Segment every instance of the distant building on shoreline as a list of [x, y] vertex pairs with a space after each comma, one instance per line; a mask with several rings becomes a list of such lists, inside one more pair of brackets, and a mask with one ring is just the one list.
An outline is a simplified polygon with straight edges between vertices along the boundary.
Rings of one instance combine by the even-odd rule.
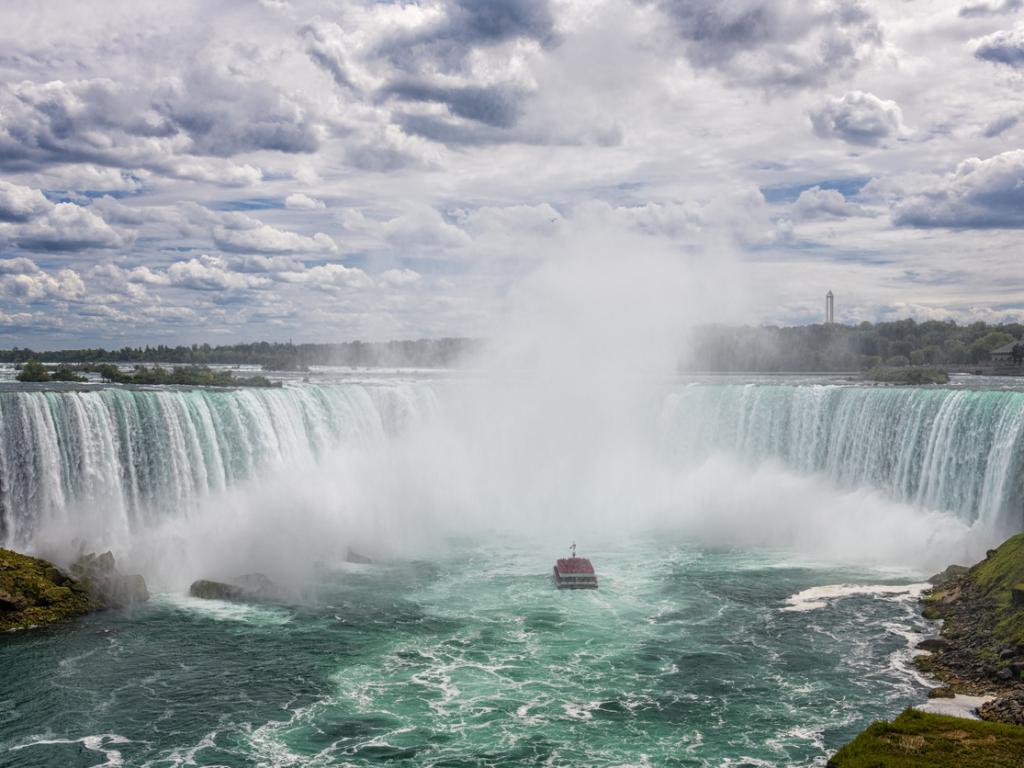
[[834, 297], [833, 293], [830, 289], [826, 295], [826, 314], [825, 323], [830, 325], [834, 323]]
[[1016, 339], [1008, 343], [994, 349], [990, 353], [990, 360], [993, 365], [1000, 366], [1019, 366], [1024, 358], [1024, 339]]

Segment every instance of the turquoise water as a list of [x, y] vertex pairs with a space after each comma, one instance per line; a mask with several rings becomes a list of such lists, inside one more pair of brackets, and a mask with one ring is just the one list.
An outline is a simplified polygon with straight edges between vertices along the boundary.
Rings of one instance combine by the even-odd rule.
[[836, 570], [775, 552], [712, 551], [659, 536], [589, 546], [602, 583], [596, 592], [558, 592], [547, 577], [557, 552], [532, 540], [457, 542], [430, 560], [322, 568], [299, 600], [277, 605], [238, 605], [163, 593], [135, 612], [101, 612], [69, 626], [10, 635], [0, 643], [0, 762], [5, 766], [362, 766], [383, 763], [396, 766], [788, 766], [823, 765], [827, 755], [874, 718], [887, 717], [924, 696], [925, 687], [910, 669], [910, 645], [924, 628], [911, 595], [876, 590], [815, 603], [792, 598], [809, 587], [850, 583], [908, 583], [890, 573]]

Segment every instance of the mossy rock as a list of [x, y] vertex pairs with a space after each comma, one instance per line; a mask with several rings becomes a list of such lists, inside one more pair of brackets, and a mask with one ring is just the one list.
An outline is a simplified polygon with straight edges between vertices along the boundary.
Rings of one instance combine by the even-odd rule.
[[72, 580], [48, 561], [0, 548], [0, 631], [19, 629], [56, 622], [87, 613], [98, 607], [89, 595], [71, 588]]
[[1024, 747], [1024, 727], [938, 715], [907, 709], [892, 722], [875, 722], [832, 757], [827, 764], [831, 768], [1020, 768]]
[[932, 656], [923, 654], [914, 656], [912, 661], [917, 669], [925, 673], [929, 673], [934, 667], [934, 661]]
[[68, 586], [54, 586], [45, 590], [38, 598], [39, 603], [45, 605], [53, 605], [58, 604], [73, 598], [74, 593]]
[[198, 580], [192, 583], [189, 592], [191, 596], [206, 599], [246, 602], [272, 602], [281, 598], [282, 594], [278, 588], [269, 578], [262, 574], [255, 573], [237, 576], [229, 583], [205, 579]]
[[923, 618], [930, 620], [938, 620], [944, 617], [940, 608], [933, 604], [928, 604], [923, 607], [922, 614]]

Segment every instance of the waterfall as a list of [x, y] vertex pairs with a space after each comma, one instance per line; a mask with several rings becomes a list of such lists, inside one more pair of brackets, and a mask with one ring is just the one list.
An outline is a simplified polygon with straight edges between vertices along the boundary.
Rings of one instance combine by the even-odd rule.
[[357, 385], [228, 390], [162, 390], [110, 388], [92, 391], [8, 391], [0, 393], [0, 545], [25, 546], [39, 527], [72, 515], [94, 514], [106, 528], [136, 529], [166, 515], [192, 513], [203, 496], [222, 489], [272, 465], [316, 462], [326, 451], [341, 444], [378, 440], [401, 431], [434, 409], [431, 389], [405, 384], [374, 386]]
[[1024, 393], [1010, 391], [816, 385], [693, 385], [669, 394], [664, 403], [661, 426], [665, 448], [685, 460], [698, 460], [712, 451], [728, 451], [756, 461], [774, 458], [801, 472], [823, 473], [842, 487], [875, 487], [897, 500], [952, 513], [965, 521], [1005, 530], [1020, 530], [1023, 526], [1021, 477], [1024, 458]]
[[[654, 407], [627, 414], [609, 411], [602, 402], [583, 401], [579, 414], [537, 404], [533, 388], [468, 380], [446, 383], [383, 379], [332, 385], [236, 390], [106, 388], [81, 391], [0, 391], [0, 545], [32, 548], [41, 532], [69, 541], [79, 532], [95, 533], [98, 540], [119, 540], [178, 518], [210, 513], [209, 500], [220, 492], [282, 470], [288, 478], [315, 466], [334, 477], [333, 451], [352, 448], [348, 456], [374, 456], [376, 480], [367, 479], [353, 508], [370, 509], [378, 497], [372, 482], [386, 481], [402, 514], [419, 515], [418, 503], [432, 500], [435, 510], [501, 508], [514, 515], [552, 505], [562, 510], [622, 492], [613, 505], [643, 496], [641, 487], [593, 486], [601, 478], [630, 477], [641, 486], [644, 467], [664, 467], [671, 473], [683, 472], [715, 453], [727, 453], [754, 464], [777, 460], [797, 473], [822, 475], [838, 488], [868, 488], [924, 509], [946, 511], [965, 523], [1005, 531], [1023, 528], [1024, 392], [823, 385], [678, 385], [654, 399]], [[638, 465], [621, 475], [594, 467], [617, 466], [635, 456]], [[409, 438], [393, 448], [388, 441], [404, 434]], [[590, 434], [586, 426], [597, 421], [605, 426]]]

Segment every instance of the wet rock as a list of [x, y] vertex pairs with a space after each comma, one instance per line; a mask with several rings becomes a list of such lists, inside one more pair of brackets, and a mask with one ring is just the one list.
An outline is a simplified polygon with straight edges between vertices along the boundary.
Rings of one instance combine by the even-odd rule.
[[997, 698], [981, 706], [978, 711], [979, 716], [983, 719], [1017, 725], [1024, 725], [1024, 691], [1018, 691], [1008, 695]]
[[916, 644], [916, 648], [923, 651], [936, 652], [944, 650], [948, 645], [947, 641], [940, 638], [928, 638]]
[[206, 599], [214, 599], [241, 602], [265, 602], [280, 599], [281, 591], [273, 581], [263, 574], [259, 573], [254, 573], [234, 577], [229, 583], [207, 579], [201, 579], [192, 583], [189, 590], [190, 596]]
[[244, 590], [238, 586], [211, 580], [201, 579], [192, 583], [189, 590], [189, 594], [194, 597], [206, 599], [231, 600], [244, 600]]
[[349, 548], [346, 553], [345, 559], [347, 563], [362, 564], [373, 564], [374, 561], [369, 557], [361, 554]]
[[85, 590], [95, 602], [105, 607], [112, 608], [128, 607], [142, 603], [149, 599], [149, 593], [143, 576], [139, 574], [123, 574], [117, 568], [114, 556], [108, 551], [101, 554], [92, 553], [84, 555], [71, 565], [69, 570], [78, 582], [79, 587]]
[[240, 587], [247, 592], [262, 597], [267, 597], [276, 596], [279, 592], [277, 585], [268, 577], [260, 572], [238, 576], [232, 579], [232, 583]]
[[931, 689], [928, 694], [928, 699], [941, 698], [955, 698], [955, 693], [951, 687], [937, 687]]

